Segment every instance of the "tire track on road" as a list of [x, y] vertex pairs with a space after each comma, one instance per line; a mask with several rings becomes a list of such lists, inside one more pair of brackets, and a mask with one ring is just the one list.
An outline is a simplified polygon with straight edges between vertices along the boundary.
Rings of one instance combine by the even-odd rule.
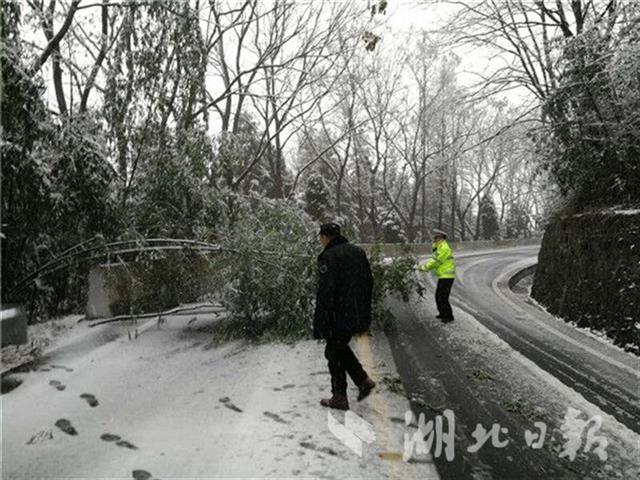
[[[489, 285], [493, 286], [493, 280], [497, 278], [496, 271], [504, 271], [523, 257], [506, 256], [499, 260], [487, 258], [486, 262], [492, 262], [490, 268], [481, 269], [482, 281], [472, 282], [473, 270], [482, 268], [480, 262], [473, 262], [466, 272], [467, 284], [463, 292], [468, 294], [463, 300], [460, 291], [452, 291], [452, 303], [473, 316], [482, 324], [505, 341], [513, 348], [533, 361], [543, 369], [584, 396], [588, 400], [613, 416], [623, 424], [635, 432], [640, 434], [640, 401], [622, 391], [620, 387], [599, 375], [594, 371], [586, 371], [588, 364], [568, 355], [562, 336], [555, 335], [555, 344], [539, 336], [532, 335], [528, 325], [513, 321], [513, 317], [506, 313], [504, 309], [492, 308], [490, 304], [499, 304], [500, 298]], [[469, 289], [474, 287], [478, 290], [472, 295]], [[588, 356], [589, 352], [585, 350], [584, 354]]]

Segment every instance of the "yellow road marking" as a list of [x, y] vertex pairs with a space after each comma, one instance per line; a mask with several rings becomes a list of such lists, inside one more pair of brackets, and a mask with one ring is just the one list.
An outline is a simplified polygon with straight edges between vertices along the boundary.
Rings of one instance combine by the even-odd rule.
[[[380, 446], [382, 451], [378, 456], [384, 460], [393, 460], [402, 459], [402, 452], [395, 452], [399, 449], [391, 437], [389, 438], [388, 430], [376, 416], [372, 416], [371, 422], [376, 425], [376, 441]], [[366, 371], [371, 372], [375, 371], [374, 355], [372, 350], [370, 337], [367, 333], [356, 336], [356, 349], [363, 365]], [[387, 404], [383, 401], [383, 397], [373, 394], [366, 399], [372, 404], [373, 408], [381, 414], [383, 419], [389, 418]], [[401, 468], [397, 462], [387, 463], [393, 478], [402, 478], [401, 473]], [[377, 388], [382, 387], [378, 378]]]

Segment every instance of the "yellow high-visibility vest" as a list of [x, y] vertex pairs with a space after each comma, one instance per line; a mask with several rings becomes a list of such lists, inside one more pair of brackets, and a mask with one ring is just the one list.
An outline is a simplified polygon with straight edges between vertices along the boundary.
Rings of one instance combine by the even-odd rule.
[[455, 278], [455, 262], [452, 251], [446, 240], [442, 240], [432, 245], [433, 253], [432, 258], [422, 265], [419, 266], [419, 270], [423, 272], [429, 271], [433, 271], [438, 279]]

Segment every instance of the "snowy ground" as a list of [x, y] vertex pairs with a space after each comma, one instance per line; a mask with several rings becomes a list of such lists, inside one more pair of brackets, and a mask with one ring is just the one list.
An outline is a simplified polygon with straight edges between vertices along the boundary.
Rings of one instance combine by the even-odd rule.
[[2, 372], [7, 371], [17, 366], [27, 362], [33, 360], [43, 352], [55, 349], [59, 345], [72, 340], [82, 329], [75, 328], [82, 315], [71, 315], [63, 318], [59, 318], [54, 321], [42, 322], [28, 326], [28, 343], [23, 345], [8, 345], [0, 350], [2, 361]]
[[[365, 402], [356, 403], [354, 390], [350, 392], [352, 411], [372, 424], [377, 438], [371, 445], [365, 444], [361, 458], [335, 438], [327, 426], [327, 412], [317, 402], [328, 393], [329, 379], [321, 343], [307, 341], [291, 344], [250, 345], [238, 341], [213, 347], [206, 325], [214, 320], [203, 316], [188, 326], [186, 317], [170, 317], [159, 327], [153, 319], [145, 326], [122, 322], [89, 329], [84, 323], [78, 324], [68, 342], [48, 356], [36, 370], [21, 375], [24, 383], [2, 397], [2, 478], [209, 478], [232, 477], [403, 478], [438, 478], [431, 462], [405, 463], [401, 459], [405, 426], [402, 420], [409, 403], [397, 390], [397, 376], [385, 336], [381, 334], [353, 341], [368, 373], [379, 382], [379, 386]], [[344, 423], [344, 413], [332, 412], [337, 420]], [[135, 327], [143, 334], [128, 340]]]

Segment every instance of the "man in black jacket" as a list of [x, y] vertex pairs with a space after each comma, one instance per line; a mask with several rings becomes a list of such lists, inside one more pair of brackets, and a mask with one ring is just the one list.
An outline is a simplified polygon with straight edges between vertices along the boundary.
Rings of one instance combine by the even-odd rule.
[[371, 308], [373, 280], [369, 263], [365, 253], [362, 249], [349, 243], [341, 234], [339, 225], [331, 223], [321, 225], [319, 235], [324, 249], [318, 257], [318, 268], [319, 280], [313, 329], [315, 338], [327, 340], [325, 352], [331, 376], [332, 398], [320, 400], [322, 406], [345, 410], [349, 408], [347, 396], [347, 372], [359, 390], [358, 401], [366, 398], [375, 386], [348, 345], [353, 334], [364, 332], [369, 328], [371, 321]]

